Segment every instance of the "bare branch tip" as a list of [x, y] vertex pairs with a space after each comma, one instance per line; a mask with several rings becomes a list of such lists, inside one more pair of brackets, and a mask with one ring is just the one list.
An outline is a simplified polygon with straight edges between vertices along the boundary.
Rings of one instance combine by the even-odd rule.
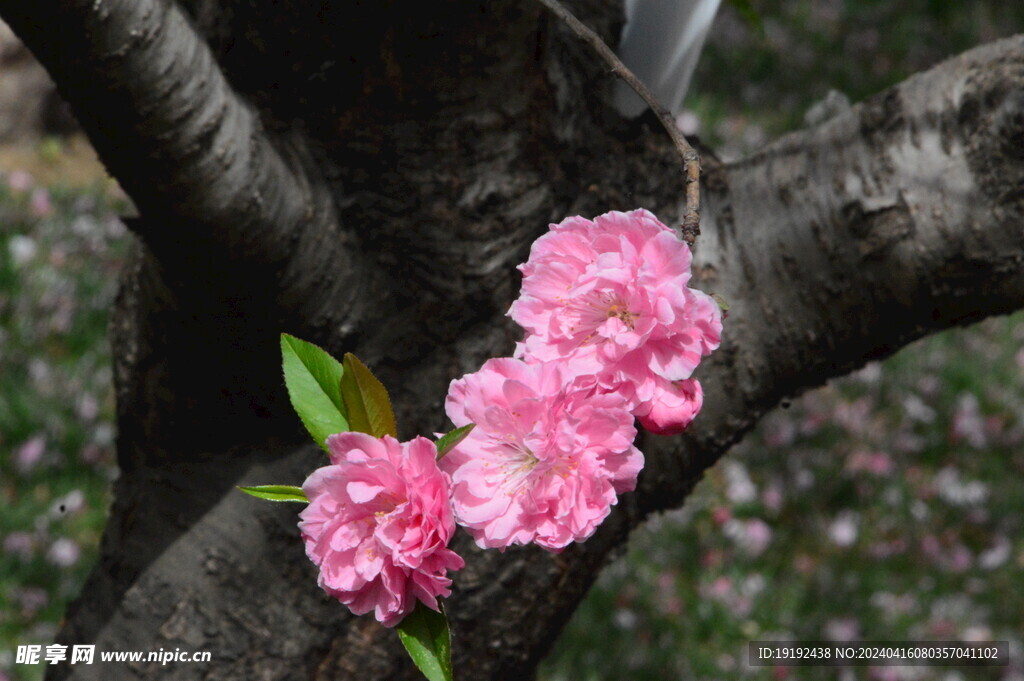
[[657, 117], [672, 141], [679, 155], [685, 178], [687, 215], [683, 222], [690, 223], [692, 214], [694, 220], [692, 239], [699, 231], [695, 224], [699, 221], [699, 179], [701, 167], [700, 156], [685, 138], [669, 112], [638, 77], [620, 60], [606, 43], [595, 32], [580, 21], [558, 0], [535, 0], [559, 19], [582, 40], [591, 46], [617, 76], [629, 85], [648, 105]]

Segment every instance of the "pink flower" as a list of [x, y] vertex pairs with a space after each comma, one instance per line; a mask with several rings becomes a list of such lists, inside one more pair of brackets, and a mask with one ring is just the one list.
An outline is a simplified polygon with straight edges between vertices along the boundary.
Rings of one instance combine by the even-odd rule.
[[34, 178], [27, 172], [23, 170], [15, 170], [7, 176], [7, 183], [10, 189], [16, 193], [23, 193], [32, 187], [34, 183]]
[[698, 380], [692, 378], [672, 382], [656, 376], [652, 379], [651, 384], [653, 389], [649, 397], [644, 397], [634, 409], [633, 413], [647, 430], [653, 433], [667, 435], [681, 432], [689, 425], [700, 410], [703, 402], [703, 390]]
[[689, 288], [691, 257], [688, 247], [667, 227], [642, 208], [628, 213], [610, 212], [591, 221], [580, 217], [567, 218], [534, 243], [528, 262], [519, 267], [524, 276], [521, 297], [512, 304], [508, 314], [527, 331], [523, 342], [517, 347], [517, 356], [531, 362], [567, 361], [573, 375], [594, 375], [602, 392], [621, 392], [629, 401], [631, 410], [649, 430], [661, 433], [680, 432], [700, 409], [702, 396], [698, 382], [689, 379], [700, 360], [720, 345], [721, 313], [716, 301], [701, 291]]
[[358, 615], [374, 610], [375, 618], [388, 628], [395, 625], [414, 609], [417, 600], [437, 611], [437, 597], [449, 596], [451, 582], [445, 572], [462, 568], [465, 561], [447, 547], [455, 528], [449, 497], [450, 486], [447, 477], [437, 468], [435, 444], [421, 436], [404, 444], [387, 435], [381, 440], [366, 434], [350, 432], [328, 436], [331, 464], [314, 471], [302, 486], [311, 503], [300, 513], [300, 528], [308, 556], [320, 569], [318, 585]]
[[51, 546], [46, 555], [46, 559], [51, 563], [59, 567], [68, 567], [76, 563], [80, 556], [80, 549], [77, 543], [70, 539], [66, 538], [58, 538]]
[[32, 214], [37, 217], [45, 217], [49, 215], [53, 212], [53, 208], [49, 193], [45, 188], [37, 188], [32, 193], [30, 202], [30, 206]]
[[40, 434], [23, 443], [17, 450], [14, 459], [15, 465], [20, 472], [24, 473], [28, 473], [36, 467], [41, 461], [46, 450], [46, 438]]
[[441, 467], [452, 475], [452, 496], [457, 522], [466, 527], [481, 548], [499, 548], [532, 542], [550, 550], [560, 550], [573, 541], [587, 539], [609, 513], [619, 494], [635, 488], [637, 474], [643, 465], [643, 454], [631, 444], [637, 434], [625, 400], [616, 394], [597, 394], [593, 377], [572, 378], [561, 363], [531, 364], [509, 358], [489, 359], [479, 371], [452, 382], [446, 402], [446, 411], [455, 425], [477, 424], [468, 437], [441, 461]]

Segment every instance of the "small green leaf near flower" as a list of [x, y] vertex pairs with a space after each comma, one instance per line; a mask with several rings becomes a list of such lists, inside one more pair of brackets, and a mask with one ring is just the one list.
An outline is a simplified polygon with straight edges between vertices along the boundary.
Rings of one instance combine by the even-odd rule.
[[344, 371], [341, 377], [340, 390], [346, 409], [351, 431], [367, 433], [379, 438], [385, 435], [397, 437], [397, 428], [390, 400], [386, 389], [383, 385], [362, 362], [351, 353], [346, 353], [343, 358]]
[[344, 367], [320, 347], [286, 334], [281, 334], [282, 361], [285, 381], [291, 403], [315, 442], [326, 450], [325, 441], [328, 435], [350, 430], [340, 386]]
[[452, 681], [453, 675], [451, 660], [450, 637], [448, 622], [442, 606], [442, 612], [437, 612], [421, 603], [395, 627], [403, 644], [416, 665], [429, 681]]
[[469, 435], [469, 434], [476, 425], [471, 423], [451, 431], [444, 435], [436, 441], [437, 455], [437, 459], [440, 460]]
[[245, 487], [239, 486], [238, 489], [250, 495], [261, 499], [279, 502], [293, 502], [308, 503], [309, 501], [301, 487], [284, 485], [264, 485], [260, 486]]

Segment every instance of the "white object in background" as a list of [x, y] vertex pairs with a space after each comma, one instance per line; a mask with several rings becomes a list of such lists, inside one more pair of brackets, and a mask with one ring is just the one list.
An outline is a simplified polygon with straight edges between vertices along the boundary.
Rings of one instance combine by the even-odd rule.
[[[679, 114], [693, 72], [706, 37], [720, 4], [720, 0], [625, 0], [626, 22], [618, 50], [621, 59], [653, 93], [658, 100], [674, 114]], [[648, 106], [625, 82], [619, 81], [615, 85], [615, 105], [624, 116], [634, 117], [640, 115]]]

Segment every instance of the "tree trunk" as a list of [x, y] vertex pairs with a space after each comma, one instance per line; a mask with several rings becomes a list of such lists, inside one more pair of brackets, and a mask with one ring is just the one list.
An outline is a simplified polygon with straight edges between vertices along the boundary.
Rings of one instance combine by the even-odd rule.
[[[224, 0], [0, 0], [0, 12], [48, 69], [106, 163], [137, 204], [139, 246], [124, 278], [112, 328], [117, 383], [119, 480], [99, 563], [59, 634], [63, 643], [94, 643], [98, 650], [210, 650], [212, 663], [119, 667], [120, 678], [266, 679], [417, 678], [395, 635], [367, 617], [355, 618], [319, 590], [297, 534], [295, 508], [261, 502], [234, 491], [235, 484], [300, 483], [323, 457], [305, 438], [283, 391], [276, 340], [282, 330], [361, 357], [390, 388], [403, 438], [446, 428], [442, 404], [448, 382], [495, 356], [510, 355], [517, 332], [503, 316], [518, 290], [517, 265], [549, 223], [567, 216], [646, 206], [670, 224], [683, 214], [683, 187], [674, 152], [651, 120], [623, 121], [610, 106], [612, 81], [589, 51], [530, 0], [344, 4]], [[555, 556], [534, 547], [481, 552], [462, 534], [454, 547], [467, 559], [449, 602], [456, 674], [463, 680], [528, 678], [602, 567], [648, 513], [679, 505], [703, 473], [774, 404], [930, 332], [1024, 307], [1024, 38], [976, 49], [809, 130], [788, 136], [748, 159], [726, 165], [706, 160], [704, 225], [696, 253], [696, 285], [724, 296], [731, 306], [722, 347], [698, 373], [706, 392], [704, 410], [684, 438], [641, 437], [648, 462], [635, 493], [626, 495], [594, 537]], [[621, 27], [621, 5], [613, 0], [576, 0], [572, 9], [610, 42]], [[55, 665], [50, 678], [109, 678], [112, 670], [99, 665]]]

